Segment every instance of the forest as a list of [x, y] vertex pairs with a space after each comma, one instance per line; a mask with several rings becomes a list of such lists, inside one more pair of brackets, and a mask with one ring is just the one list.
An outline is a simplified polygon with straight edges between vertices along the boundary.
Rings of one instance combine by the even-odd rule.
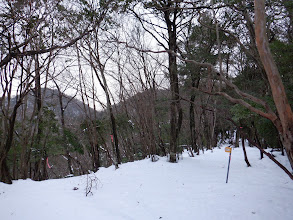
[[[282, 152], [293, 166], [293, 2], [289, 0], [201, 0], [117, 0], [0, 0], [0, 84], [0, 181], [11, 184], [12, 180], [25, 179], [42, 180], [80, 175], [114, 164], [117, 170], [122, 163], [148, 158], [155, 162], [159, 156], [168, 156], [169, 162], [176, 163], [183, 149], [187, 149], [192, 158], [218, 147], [224, 142], [239, 148], [239, 140], [246, 141], [260, 150], [260, 159], [265, 154], [278, 163], [265, 149], [270, 148]], [[293, 181], [291, 171], [279, 164]], [[250, 166], [248, 157], [245, 162]]]

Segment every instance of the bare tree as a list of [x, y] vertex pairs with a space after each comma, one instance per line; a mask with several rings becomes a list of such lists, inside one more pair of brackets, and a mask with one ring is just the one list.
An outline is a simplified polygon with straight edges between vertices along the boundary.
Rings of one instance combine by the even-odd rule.
[[[53, 51], [57, 52], [71, 46], [88, 34], [99, 25], [106, 15], [107, 10], [113, 1], [107, 1], [100, 5], [100, 13], [95, 18], [95, 24], [91, 30], [88, 26], [82, 26], [82, 30], [73, 31], [67, 34], [68, 37], [60, 39], [54, 33], [56, 25], [56, 17], [66, 17], [62, 12], [66, 11], [63, 5], [61, 1], [52, 0], [43, 2], [31, 2], [28, 5], [26, 1], [5, 1], [1, 7], [5, 16], [1, 16], [1, 21], [0, 30], [2, 42], [1, 43], [0, 57], [1, 83], [2, 88], [0, 104], [3, 115], [3, 126], [5, 127], [2, 140], [0, 146], [0, 180], [7, 183], [11, 183], [11, 177], [9, 169], [6, 162], [8, 153], [12, 146], [15, 129], [15, 125], [17, 112], [23, 100], [30, 90], [34, 82], [36, 82], [36, 92], [38, 103], [38, 108], [41, 108], [40, 102], [41, 98], [40, 93], [40, 86], [38, 72], [40, 68], [37, 60], [41, 54], [49, 54]], [[35, 70], [31, 73], [25, 74], [22, 63], [29, 57], [35, 57]], [[14, 103], [11, 102], [13, 94], [16, 95]], [[71, 18], [66, 19], [59, 19], [65, 21], [70, 21]], [[41, 135], [41, 130], [39, 129], [37, 137]], [[78, 11], [72, 14], [78, 15]], [[32, 77], [35, 72], [36, 77]], [[16, 90], [14, 94], [11, 91]]]
[[[67, 158], [68, 166], [69, 173], [72, 174], [74, 173], [72, 166], [72, 158], [70, 154], [69, 146], [68, 146], [69, 144], [67, 140], [66, 133], [65, 115], [65, 111], [71, 101], [76, 97], [78, 89], [77, 91], [76, 89], [76, 94], [69, 98], [65, 95], [65, 91], [71, 86], [70, 81], [61, 91], [60, 84], [59, 86], [55, 78], [52, 79], [57, 89], [58, 93], [58, 97], [60, 109], [61, 117], [61, 124], [63, 140], [65, 147], [64, 145], [65, 150], [65, 154]], [[64, 101], [64, 98], [67, 98], [67, 101]]]
[[[91, 153], [92, 163], [94, 171], [98, 170], [100, 166], [100, 153], [99, 149], [98, 136], [96, 126], [96, 120], [97, 122], [95, 104], [94, 105], [94, 111], [92, 111], [90, 107], [90, 103], [95, 102], [95, 95], [94, 82], [92, 82], [92, 86], [93, 91], [90, 92], [92, 92], [92, 96], [88, 94], [88, 87], [91, 87], [91, 86], [86, 85], [89, 83], [86, 79], [87, 75], [85, 74], [84, 74], [81, 62], [80, 52], [78, 48], [77, 49], [78, 66], [79, 70], [79, 81], [80, 87], [79, 85], [83, 106], [86, 117], [86, 127], [85, 129], [88, 134], [89, 141], [91, 146], [91, 150], [90, 151]], [[92, 80], [93, 78], [90, 77]]]
[[[171, 99], [170, 104], [170, 162], [176, 162], [177, 143], [182, 123], [182, 116], [183, 118], [182, 108], [180, 102], [178, 78], [177, 65], [177, 59], [176, 54], [178, 51], [178, 47], [177, 42], [178, 38], [178, 34], [184, 27], [184, 22], [182, 18], [183, 14], [182, 8], [185, 6], [185, 2], [173, 1], [162, 1], [150, 2], [152, 3], [146, 1], [142, 3], [146, 9], [151, 10], [164, 25], [164, 27], [160, 26], [138, 14], [133, 10], [132, 11], [139, 20], [143, 27], [151, 36], [155, 38], [159, 45], [166, 49], [166, 51], [170, 51], [168, 54], [168, 75], [170, 82]], [[166, 45], [162, 42], [166, 39]], [[162, 32], [155, 31], [161, 29]], [[151, 28], [147, 28], [148, 24]]]
[[118, 164], [121, 164], [121, 158], [118, 141], [117, 130], [116, 122], [111, 101], [110, 93], [106, 78], [106, 66], [107, 62], [110, 58], [112, 56], [111, 52], [109, 55], [105, 60], [103, 64], [102, 62], [100, 49], [100, 43], [98, 39], [98, 32], [93, 32], [95, 41], [92, 41], [93, 38], [88, 38], [91, 40], [87, 41], [88, 46], [86, 49], [88, 54], [83, 56], [87, 61], [94, 72], [97, 79], [105, 94], [106, 98], [106, 104], [111, 123], [111, 129], [113, 137], [113, 152], [115, 155], [116, 161], [115, 165], [117, 169], [118, 168]]

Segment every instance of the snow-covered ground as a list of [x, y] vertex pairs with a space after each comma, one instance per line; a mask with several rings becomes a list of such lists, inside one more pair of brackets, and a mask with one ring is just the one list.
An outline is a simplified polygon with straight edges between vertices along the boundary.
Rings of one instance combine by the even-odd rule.
[[[97, 178], [94, 182], [97, 186], [92, 188], [93, 195], [86, 197], [85, 190], [87, 183], [87, 176], [75, 177], [64, 179], [35, 182], [31, 180], [22, 180], [14, 181], [12, 185], [0, 184], [0, 220], [35, 220], [39, 219], [46, 220], [134, 220], [151, 220], [155, 219], [178, 220], [191, 220], [228, 219], [245, 220], [254, 219], [273, 220], [277, 219], [282, 220], [293, 219], [293, 182], [283, 171], [267, 158], [259, 161], [259, 151], [255, 148], [247, 147], [247, 154], [252, 167], [248, 168], [244, 162], [241, 148], [233, 150], [228, 184], [225, 183], [229, 154], [224, 152], [224, 147], [191, 158], [185, 152], [182, 160], [175, 164], [168, 163], [165, 158], [160, 158], [160, 160], [154, 163], [149, 160], [144, 160], [121, 165], [117, 171], [113, 166], [109, 168], [102, 168], [95, 174], [88, 175], [92, 179]], [[288, 161], [279, 152], [275, 152], [276, 158], [288, 167]], [[79, 190], [73, 190], [76, 186]]]

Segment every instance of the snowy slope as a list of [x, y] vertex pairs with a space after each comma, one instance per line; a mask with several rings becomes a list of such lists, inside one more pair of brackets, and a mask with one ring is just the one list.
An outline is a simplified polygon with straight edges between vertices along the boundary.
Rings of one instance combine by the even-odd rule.
[[[153, 163], [149, 160], [145, 160], [124, 164], [116, 172], [113, 166], [109, 168], [102, 168], [95, 174], [88, 175], [92, 178], [97, 177], [96, 188], [92, 190], [93, 195], [86, 197], [85, 192], [87, 176], [76, 177], [64, 179], [36, 182], [29, 180], [22, 180], [14, 181], [12, 185], [0, 184], [0, 220], [35, 220], [39, 219], [46, 220], [92, 220], [150, 220], [155, 219], [178, 220], [200, 219], [198, 220], [221, 219], [258, 219], [271, 220], [276, 219], [285, 220], [293, 219], [293, 181], [289, 179], [283, 171], [267, 158], [259, 161], [259, 151], [254, 148], [247, 147], [247, 154], [252, 167], [247, 168], [243, 158], [242, 149], [233, 150], [230, 170], [229, 183], [225, 184], [228, 159], [228, 153], [224, 153], [224, 148], [206, 152], [202, 155], [191, 158], [185, 153], [183, 159], [176, 164], [166, 163], [166, 158], [162, 158], [157, 162]], [[277, 159], [288, 166], [288, 161], [277, 152]], [[78, 190], [72, 189], [78, 186]]]

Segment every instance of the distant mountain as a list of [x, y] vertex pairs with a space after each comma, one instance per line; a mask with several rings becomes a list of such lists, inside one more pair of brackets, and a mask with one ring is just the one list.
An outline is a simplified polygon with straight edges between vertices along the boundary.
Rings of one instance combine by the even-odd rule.
[[[80, 123], [87, 118], [84, 108], [83, 102], [82, 102], [76, 98], [72, 98], [71, 96], [64, 94], [62, 98], [63, 102], [63, 107], [65, 108], [64, 115], [66, 124], [70, 123], [71, 124], [75, 124]], [[61, 118], [61, 111], [59, 99], [59, 95], [58, 90], [46, 88], [48, 89], [42, 89], [43, 101], [43, 106], [48, 108], [53, 111], [58, 119], [59, 121]], [[35, 101], [35, 94], [32, 92], [30, 92], [25, 99], [22, 106], [19, 109], [18, 114], [22, 111], [26, 110], [26, 115], [31, 115], [34, 109]], [[103, 113], [102, 111], [96, 111], [97, 117], [100, 118], [102, 117]], [[92, 115], [94, 113], [94, 109], [90, 108], [89, 109]], [[15, 97], [12, 101], [12, 104], [15, 103]], [[88, 108], [87, 105], [86, 108]]]
[[[83, 102], [77, 99], [63, 93], [63, 107], [65, 107], [64, 118], [65, 116], [65, 123], [68, 125], [74, 125], [79, 124], [85, 120], [88, 116], [89, 110], [93, 117], [94, 111], [93, 107], [88, 109], [88, 105], [84, 106]], [[137, 107], [140, 106], [143, 108], [148, 108], [151, 101], [154, 98], [151, 90], [145, 90], [147, 91], [140, 92], [128, 98], [123, 102], [116, 103], [114, 109], [114, 114], [123, 112], [126, 105], [130, 113], [131, 112], [136, 112]], [[59, 95], [58, 90], [54, 89], [47, 88], [42, 90], [43, 107], [47, 107], [55, 113], [56, 117], [60, 122], [61, 119], [61, 112], [59, 100]], [[26, 117], [30, 117], [35, 108], [35, 95], [32, 90], [27, 96], [23, 102], [22, 106], [18, 109], [18, 118], [20, 118], [21, 112], [25, 111]], [[169, 106], [169, 99], [170, 95], [168, 90], [156, 90], [156, 106], [160, 109], [166, 109], [167, 106]], [[96, 111], [97, 119], [101, 119], [108, 116], [106, 109], [102, 111]], [[12, 107], [15, 102], [15, 98], [12, 101]], [[87, 107], [87, 113], [86, 115], [84, 108]]]

